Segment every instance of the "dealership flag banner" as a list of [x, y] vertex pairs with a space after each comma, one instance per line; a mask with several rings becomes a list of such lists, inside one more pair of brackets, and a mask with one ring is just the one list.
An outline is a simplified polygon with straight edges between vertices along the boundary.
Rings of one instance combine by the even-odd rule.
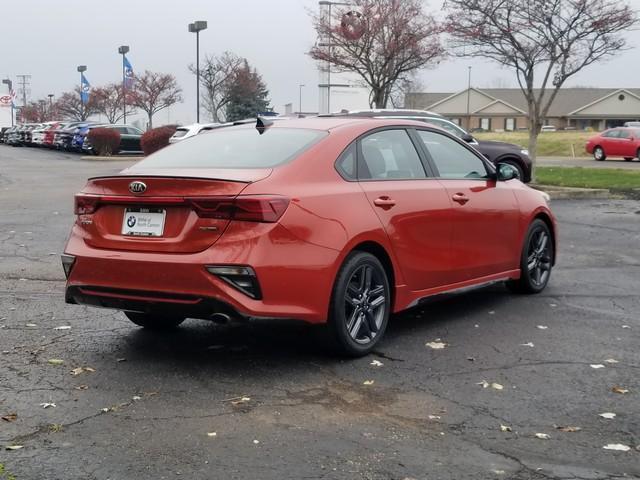
[[123, 56], [124, 73], [124, 77], [125, 87], [128, 89], [132, 88], [135, 80], [133, 69], [131, 64], [127, 58]]
[[83, 73], [81, 75], [81, 100], [83, 104], [84, 104], [88, 103], [90, 92], [91, 85], [90, 84]]

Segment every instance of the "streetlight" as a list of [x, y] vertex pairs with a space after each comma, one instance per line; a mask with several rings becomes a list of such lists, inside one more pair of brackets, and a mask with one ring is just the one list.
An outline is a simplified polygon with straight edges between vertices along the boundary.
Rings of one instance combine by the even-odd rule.
[[189, 24], [188, 27], [188, 31], [192, 33], [196, 33], [196, 63], [197, 91], [196, 95], [197, 97], [197, 123], [200, 123], [200, 99], [199, 90], [200, 82], [199, 59], [199, 32], [207, 28], [207, 21], [196, 21]]
[[126, 126], [126, 122], [127, 124], [126, 115], [126, 83], [125, 60], [125, 56], [130, 50], [129, 46], [123, 45], [118, 48], [118, 53], [122, 55], [122, 86], [123, 108], [123, 121]]
[[49, 102], [49, 113], [52, 117], [53, 120], [53, 100], [54, 94], [48, 94]]
[[305, 88], [305, 84], [300, 84], [299, 87], [299, 114], [302, 114], [302, 90], [304, 86]]
[[[9, 95], [11, 96], [13, 91], [12, 88], [12, 82], [11, 80], [7, 78], [2, 80], [2, 83], [7, 85], [9, 90]], [[14, 111], [13, 102], [13, 97], [11, 97], [11, 118], [12, 128], [14, 125], [14, 116], [13, 109]]]

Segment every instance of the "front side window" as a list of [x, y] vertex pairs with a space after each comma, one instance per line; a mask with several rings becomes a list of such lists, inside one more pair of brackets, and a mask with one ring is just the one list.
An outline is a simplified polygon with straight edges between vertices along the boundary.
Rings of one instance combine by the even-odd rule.
[[483, 179], [487, 178], [487, 170], [483, 161], [469, 150], [454, 140], [441, 134], [427, 131], [418, 131], [419, 136], [423, 142], [438, 170], [440, 178], [451, 179]]
[[603, 137], [610, 138], [618, 138], [619, 136], [619, 130], [617, 130], [613, 129], [615, 130], [611, 130], [605, 131], [602, 135]]
[[619, 133], [618, 138], [625, 139], [627, 139], [631, 137], [631, 132], [627, 130], [618, 130]]
[[362, 158], [358, 166], [358, 176], [359, 180], [406, 179], [415, 179], [426, 178], [426, 174], [418, 154], [407, 132], [401, 129], [380, 131], [367, 136], [360, 141]]

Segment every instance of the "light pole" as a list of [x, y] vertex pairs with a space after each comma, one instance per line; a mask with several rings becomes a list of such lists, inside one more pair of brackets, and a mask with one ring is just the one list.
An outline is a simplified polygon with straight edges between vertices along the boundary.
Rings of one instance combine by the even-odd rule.
[[9, 90], [9, 94], [11, 98], [11, 120], [12, 128], [14, 125], [14, 114], [13, 110], [14, 110], [12, 93], [13, 92], [12, 87], [12, 82], [11, 80], [7, 78], [2, 80], [2, 83], [7, 85]]
[[299, 114], [302, 114], [302, 90], [304, 86], [305, 88], [305, 84], [300, 84], [299, 87]]
[[199, 32], [207, 28], [207, 21], [196, 21], [189, 24], [188, 27], [188, 31], [192, 33], [196, 33], [196, 69], [197, 85], [196, 92], [197, 102], [196, 100], [197, 108], [197, 123], [200, 123], [200, 96], [199, 92], [200, 82], [199, 59]]
[[52, 121], [53, 119], [53, 100], [54, 94], [48, 94], [49, 102], [49, 116], [50, 114]]
[[471, 130], [471, 126], [470, 124], [471, 120], [470, 113], [470, 102], [471, 76], [472, 66], [468, 66], [468, 79], [467, 100], [467, 130], [469, 131]]
[[122, 55], [122, 86], [123, 108], [123, 121], [126, 126], [127, 121], [126, 116], [126, 82], [125, 61], [125, 57], [126, 53], [128, 53], [130, 49], [128, 45], [123, 45], [118, 48], [118, 53]]

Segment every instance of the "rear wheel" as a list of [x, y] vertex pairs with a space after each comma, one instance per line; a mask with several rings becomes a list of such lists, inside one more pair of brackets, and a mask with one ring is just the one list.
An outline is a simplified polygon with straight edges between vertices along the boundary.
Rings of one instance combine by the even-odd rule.
[[384, 268], [376, 257], [366, 252], [354, 252], [347, 257], [338, 274], [334, 286], [330, 308], [328, 326], [335, 344], [341, 353], [351, 356], [363, 356], [372, 351], [381, 339], [386, 329], [391, 309], [391, 293], [388, 279]]
[[598, 146], [597, 148], [596, 146], [593, 152], [594, 158], [597, 161], [602, 161], [606, 160], [606, 155], [602, 147]]
[[540, 219], [536, 219], [531, 224], [527, 233], [521, 256], [520, 266], [521, 274], [520, 279], [507, 282], [507, 286], [513, 291], [520, 293], [540, 293], [547, 286], [551, 273], [554, 253], [553, 251], [554, 247], [551, 233], [546, 223]]
[[169, 330], [175, 328], [181, 324], [185, 319], [184, 317], [151, 313], [124, 312], [125, 316], [132, 322], [137, 325], [152, 330]]
[[624, 157], [624, 160], [628, 162], [632, 161], [633, 159], [633, 157]]

